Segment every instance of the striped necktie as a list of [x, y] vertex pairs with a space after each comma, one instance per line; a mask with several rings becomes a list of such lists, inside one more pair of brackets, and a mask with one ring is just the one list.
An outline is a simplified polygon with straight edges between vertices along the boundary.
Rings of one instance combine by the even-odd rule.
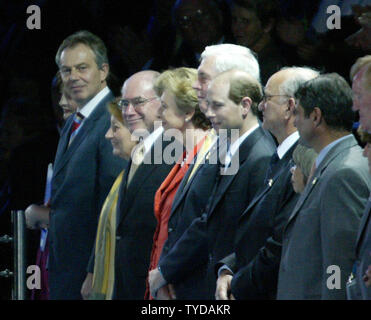
[[70, 145], [72, 141], [77, 134], [80, 126], [83, 121], [84, 117], [80, 112], [77, 112], [74, 116], [73, 123], [71, 128], [71, 132], [70, 136], [69, 145]]

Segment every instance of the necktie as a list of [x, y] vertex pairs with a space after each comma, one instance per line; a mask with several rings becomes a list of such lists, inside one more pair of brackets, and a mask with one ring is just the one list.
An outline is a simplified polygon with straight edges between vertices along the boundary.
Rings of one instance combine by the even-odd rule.
[[137, 148], [134, 152], [128, 176], [128, 180], [127, 185], [128, 187], [136, 171], [142, 162], [143, 162], [144, 156], [145, 147], [144, 149], [144, 143], [140, 143]]
[[275, 166], [279, 160], [279, 157], [276, 151], [272, 156], [270, 160], [269, 166], [265, 177], [264, 184], [268, 183], [268, 182], [272, 177], [274, 165]]
[[74, 116], [73, 123], [71, 128], [71, 132], [70, 136], [69, 145], [70, 145], [72, 141], [77, 134], [78, 133], [78, 129], [80, 126], [84, 118], [84, 116], [79, 112], [77, 112]]

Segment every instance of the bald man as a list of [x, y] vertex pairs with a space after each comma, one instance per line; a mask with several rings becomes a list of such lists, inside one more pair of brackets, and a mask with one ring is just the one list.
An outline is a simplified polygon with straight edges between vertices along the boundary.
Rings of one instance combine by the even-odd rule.
[[132, 300], [144, 298], [147, 274], [153, 237], [157, 222], [153, 213], [155, 193], [172, 168], [173, 164], [166, 164], [163, 159], [156, 158], [158, 155], [162, 156], [162, 152], [169, 143], [162, 139], [163, 131], [162, 127], [155, 128], [155, 121], [159, 120], [158, 113], [160, 102], [153, 89], [153, 82], [159, 74], [153, 71], [142, 71], [133, 75], [125, 81], [122, 90], [122, 98], [120, 102], [124, 119], [132, 135], [144, 137], [143, 141], [138, 144], [138, 148], [132, 152], [132, 159], [129, 163], [120, 187], [117, 214], [117, 222], [115, 266], [115, 285], [113, 299]]

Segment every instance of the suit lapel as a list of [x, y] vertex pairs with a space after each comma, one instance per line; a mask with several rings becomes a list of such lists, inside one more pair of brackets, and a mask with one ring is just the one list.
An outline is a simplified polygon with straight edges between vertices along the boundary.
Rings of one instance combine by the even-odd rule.
[[[188, 168], [186, 175], [183, 178], [175, 197], [174, 200], [171, 211], [174, 212], [178, 207], [186, 195], [193, 181], [196, 177], [201, 171], [201, 168], [206, 164], [200, 164], [196, 171], [188, 182], [188, 178], [192, 171], [195, 165], [196, 159], [195, 157], [193, 164]], [[217, 151], [216, 147], [217, 143], [216, 142], [206, 154], [205, 158], [205, 162], [209, 159], [210, 155]]]
[[295, 218], [298, 213], [306, 200], [316, 185], [317, 185], [321, 178], [323, 173], [326, 169], [329, 164], [343, 151], [352, 147], [356, 145], [357, 143], [353, 136], [351, 136], [340, 142], [331, 149], [322, 161], [319, 166], [315, 171], [312, 178], [308, 182], [293, 211], [289, 218], [285, 228], [289, 225], [291, 221]]
[[94, 129], [97, 120], [99, 120], [106, 110], [105, 108], [108, 101], [112, 100], [113, 96], [112, 93], [109, 93], [101, 100], [94, 110], [85, 121], [82, 126], [78, 133], [75, 137], [69, 147], [68, 145], [69, 141], [69, 133], [71, 129], [73, 122], [73, 117], [70, 117], [71, 119], [68, 126], [64, 132], [63, 139], [60, 151], [57, 165], [54, 170], [55, 171], [54, 176], [58, 175], [58, 174], [68, 162], [71, 157], [78, 148], [78, 147], [85, 139], [90, 132]]
[[239, 172], [239, 170], [243, 164], [247, 161], [253, 147], [259, 140], [264, 134], [263, 130], [260, 126], [246, 138], [239, 147], [238, 152], [233, 155], [232, 161], [236, 161], [235, 159], [238, 155], [239, 166], [238, 170], [235, 174], [231, 175], [222, 175], [219, 185], [215, 194], [214, 199], [212, 199], [212, 204], [208, 213], [209, 216], [211, 216], [215, 208], [221, 200], [229, 187]]

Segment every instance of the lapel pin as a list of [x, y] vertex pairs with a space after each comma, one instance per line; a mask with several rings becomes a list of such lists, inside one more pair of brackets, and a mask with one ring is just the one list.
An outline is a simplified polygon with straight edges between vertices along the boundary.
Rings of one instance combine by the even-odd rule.
[[269, 179], [268, 182], [269, 187], [271, 187], [273, 184], [273, 179]]
[[315, 185], [317, 181], [317, 177], [315, 177], [312, 182], [312, 185]]

